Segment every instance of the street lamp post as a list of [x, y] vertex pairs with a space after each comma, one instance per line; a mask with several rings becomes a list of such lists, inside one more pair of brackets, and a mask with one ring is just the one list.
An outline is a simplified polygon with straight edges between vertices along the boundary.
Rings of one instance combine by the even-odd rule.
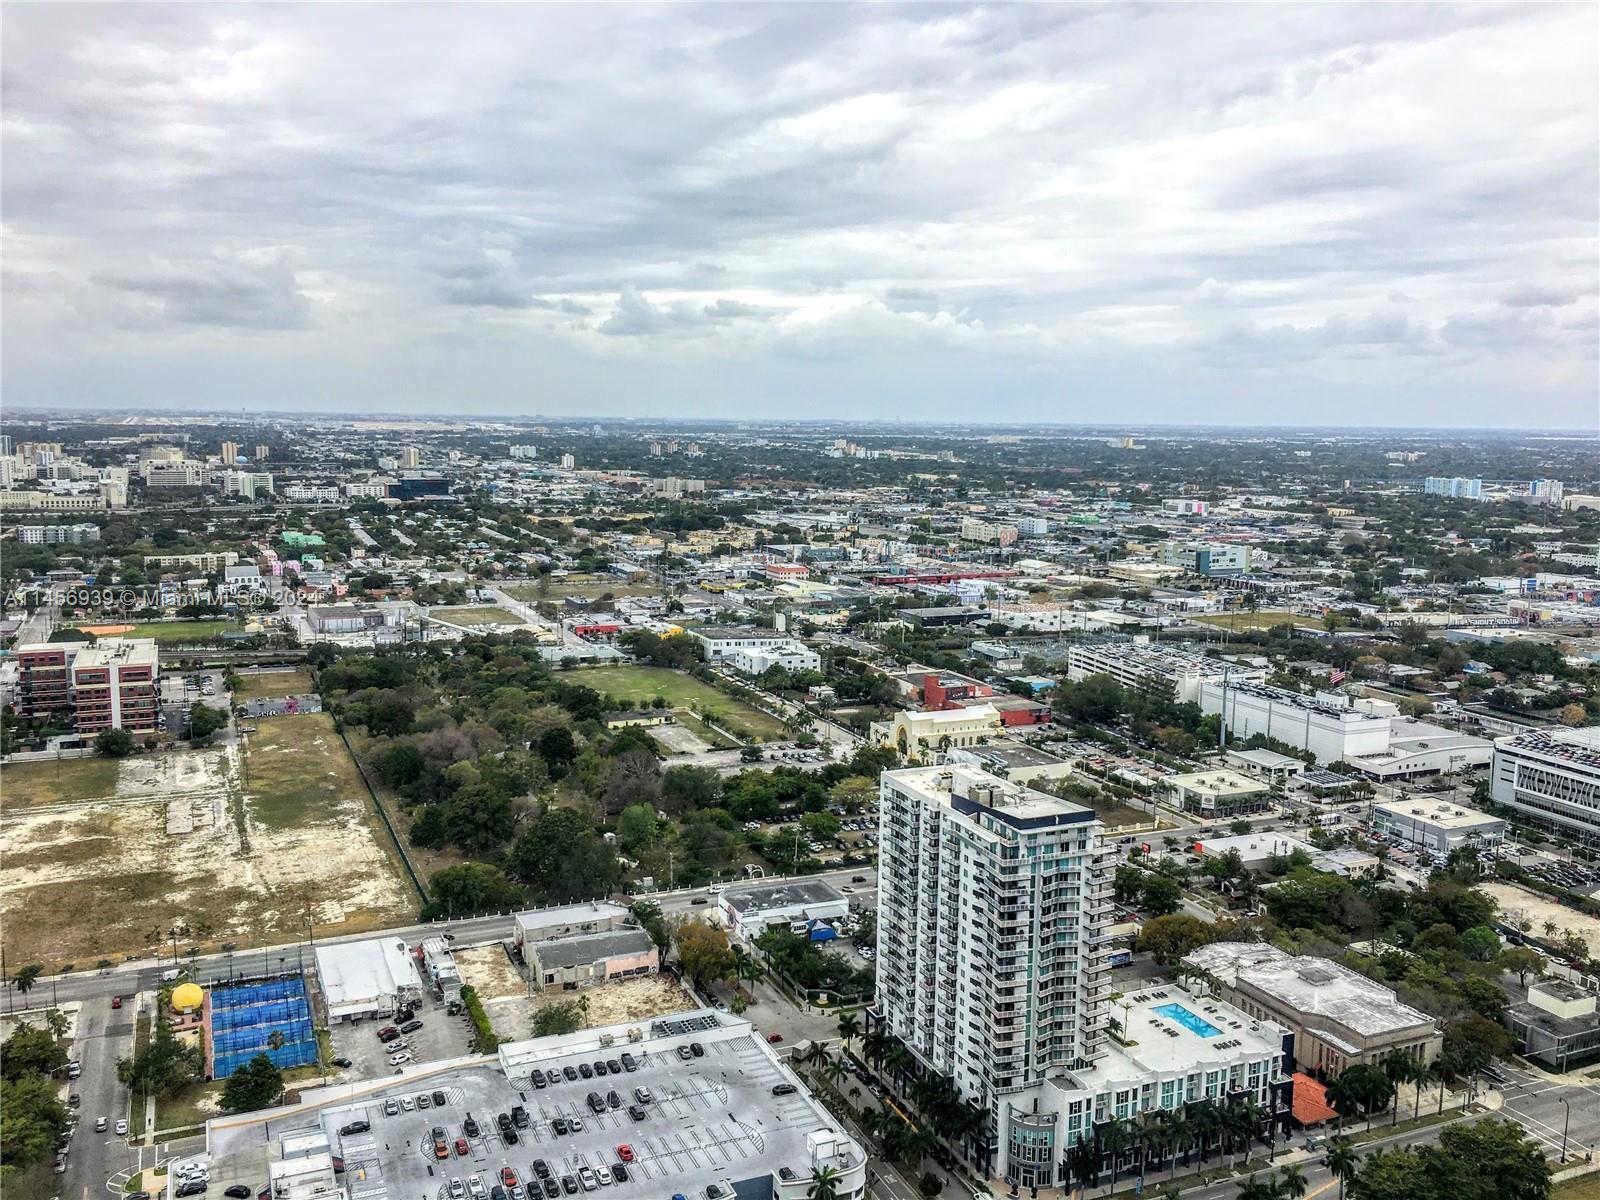
[[1570, 1124], [1570, 1100], [1565, 1097], [1558, 1097], [1564, 1106], [1565, 1110], [1560, 1158], [1560, 1162], [1564, 1164], [1566, 1160], [1568, 1137], [1568, 1132]]

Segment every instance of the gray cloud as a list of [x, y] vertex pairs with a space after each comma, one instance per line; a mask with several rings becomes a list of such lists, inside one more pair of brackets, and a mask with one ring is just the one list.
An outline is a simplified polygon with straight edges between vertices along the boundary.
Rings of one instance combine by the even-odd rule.
[[[994, 419], [1035, 415], [1063, 393], [1104, 389], [1129, 419], [1273, 419], [1284, 392], [1324, 386], [1342, 399], [1326, 420], [1593, 423], [1600, 121], [1595, 22], [1579, 6], [1272, 5], [1225, 14], [1207, 6], [881, 6], [849, 4], [638, 7], [230, 6], [12, 6], [3, 43], [6, 393], [15, 404], [88, 394], [139, 405], [220, 390], [204, 373], [274, 334], [285, 344], [242, 381], [270, 404], [314, 393], [303, 381], [327, 375], [351, 407], [437, 401], [418, 391], [446, 364], [490, 407], [520, 410], [527, 351], [566, 365], [548, 402], [663, 412], [658, 356], [669, 356], [689, 407], [726, 393], [746, 414], [794, 386], [824, 413], [969, 412], [976, 397]], [[395, 364], [398, 382], [346, 369], [356, 353]], [[1562, 321], [1506, 319], [1560, 309]]]
[[283, 253], [272, 252], [262, 255], [114, 267], [96, 272], [90, 278], [90, 286], [112, 294], [123, 307], [129, 322], [144, 327], [163, 321], [175, 324], [278, 331], [301, 330], [309, 327], [311, 307]]

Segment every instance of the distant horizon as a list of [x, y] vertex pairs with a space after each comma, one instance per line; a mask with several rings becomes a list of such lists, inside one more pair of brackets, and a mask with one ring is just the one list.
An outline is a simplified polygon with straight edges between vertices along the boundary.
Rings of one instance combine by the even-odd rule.
[[599, 413], [537, 413], [519, 416], [492, 412], [466, 412], [449, 416], [400, 410], [351, 412], [327, 409], [260, 409], [246, 415], [219, 408], [49, 405], [7, 405], [0, 426], [19, 419], [90, 419], [91, 414], [132, 419], [173, 419], [212, 418], [218, 424], [263, 420], [398, 421], [452, 425], [475, 421], [517, 426], [546, 423], [581, 424], [748, 426], [790, 426], [829, 429], [889, 427], [910, 430], [970, 429], [1004, 431], [1067, 430], [1109, 435], [1212, 430], [1347, 434], [1354, 433], [1467, 435], [1472, 434], [1556, 436], [1600, 440], [1600, 413], [1594, 428], [1527, 425], [1504, 426], [1280, 424], [1234, 421], [1190, 422], [1165, 421], [1122, 422], [919, 419], [884, 417], [796, 417], [766, 416], [730, 417], [682, 414], [641, 416]]

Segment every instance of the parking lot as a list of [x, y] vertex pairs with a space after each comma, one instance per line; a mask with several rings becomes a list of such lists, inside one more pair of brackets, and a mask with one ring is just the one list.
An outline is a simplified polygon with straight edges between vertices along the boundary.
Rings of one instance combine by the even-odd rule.
[[[418, 1007], [414, 1015], [423, 1022], [421, 1028], [402, 1037], [415, 1064], [458, 1058], [471, 1053], [472, 1028], [466, 1013], [448, 1014], [445, 1005], [428, 997]], [[390, 1065], [389, 1058], [397, 1042], [383, 1043], [376, 1036], [378, 1031], [394, 1022], [384, 1019], [332, 1025], [333, 1057], [348, 1057], [354, 1065], [342, 1069], [346, 1077], [378, 1079], [395, 1073], [398, 1068]]]
[[[775, 1097], [773, 1087], [796, 1082], [747, 1023], [723, 1016], [724, 1026], [635, 1043], [620, 1038], [602, 1047], [597, 1030], [543, 1042], [563, 1044], [528, 1061], [512, 1062], [510, 1078], [494, 1067], [418, 1073], [413, 1084], [401, 1080], [354, 1103], [331, 1105], [315, 1116], [274, 1120], [268, 1138], [319, 1122], [336, 1154], [342, 1156], [351, 1200], [449, 1200], [453, 1180], [473, 1196], [501, 1182], [501, 1171], [510, 1167], [521, 1185], [538, 1178], [535, 1162], [542, 1163], [562, 1195], [584, 1190], [583, 1174], [623, 1163], [627, 1178], [605, 1188], [621, 1198], [703, 1194], [707, 1184], [762, 1175], [787, 1165], [810, 1174], [806, 1133], [833, 1123], [802, 1088]], [[265, 1167], [249, 1148], [262, 1145], [262, 1130], [214, 1129], [214, 1182]], [[562, 1069], [621, 1061], [624, 1049], [636, 1059], [636, 1070], [567, 1081]], [[506, 1135], [496, 1118], [524, 1106], [526, 1125]], [[535, 1067], [557, 1079], [538, 1089], [530, 1076]], [[579, 1123], [578, 1132], [555, 1133], [556, 1120]], [[701, 1056], [680, 1057], [678, 1046], [701, 1045]], [[597, 1114], [586, 1101], [591, 1091], [600, 1095], [603, 1111]], [[436, 1157], [434, 1130], [443, 1138], [446, 1158]], [[638, 1088], [648, 1089], [649, 1101], [639, 1102]]]

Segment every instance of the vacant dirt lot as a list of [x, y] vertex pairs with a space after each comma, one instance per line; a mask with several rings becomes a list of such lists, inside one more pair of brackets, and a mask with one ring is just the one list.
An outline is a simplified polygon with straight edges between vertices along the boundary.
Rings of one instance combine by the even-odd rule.
[[278, 698], [310, 694], [314, 689], [309, 669], [302, 667], [279, 669], [239, 672], [234, 698], [238, 700]]
[[[586, 1005], [585, 1024], [590, 1027], [645, 1020], [695, 1007], [691, 999], [674, 980], [666, 976], [642, 976], [571, 991], [536, 992], [528, 999], [524, 982], [501, 950], [497, 947], [492, 951], [498, 955], [514, 983], [493, 979], [499, 968], [483, 973], [489, 985], [502, 988], [497, 998], [491, 999], [466, 965], [462, 966], [464, 980], [478, 985], [493, 1027], [502, 1039], [518, 1040], [533, 1037], [533, 1020], [541, 1008], [575, 1000]], [[460, 964], [461, 952], [455, 957]]]
[[1509, 920], [1525, 917], [1532, 922], [1531, 933], [1538, 938], [1546, 936], [1543, 926], [1547, 920], [1555, 923], [1558, 939], [1562, 931], [1570, 930], [1587, 940], [1590, 957], [1600, 956], [1600, 921], [1570, 909], [1540, 895], [1509, 884], [1486, 882], [1477, 886], [1497, 901], [1501, 915]]
[[230, 941], [245, 946], [296, 940], [309, 912], [319, 933], [357, 932], [379, 927], [414, 910], [416, 902], [375, 829], [370, 801], [326, 715], [263, 719], [247, 753], [234, 746], [135, 757], [116, 764], [116, 773], [81, 776], [84, 789], [69, 802], [0, 810], [0, 835], [8, 848], [0, 865], [0, 915], [7, 961], [83, 967], [168, 946], [175, 927], [181, 943], [211, 947]]

